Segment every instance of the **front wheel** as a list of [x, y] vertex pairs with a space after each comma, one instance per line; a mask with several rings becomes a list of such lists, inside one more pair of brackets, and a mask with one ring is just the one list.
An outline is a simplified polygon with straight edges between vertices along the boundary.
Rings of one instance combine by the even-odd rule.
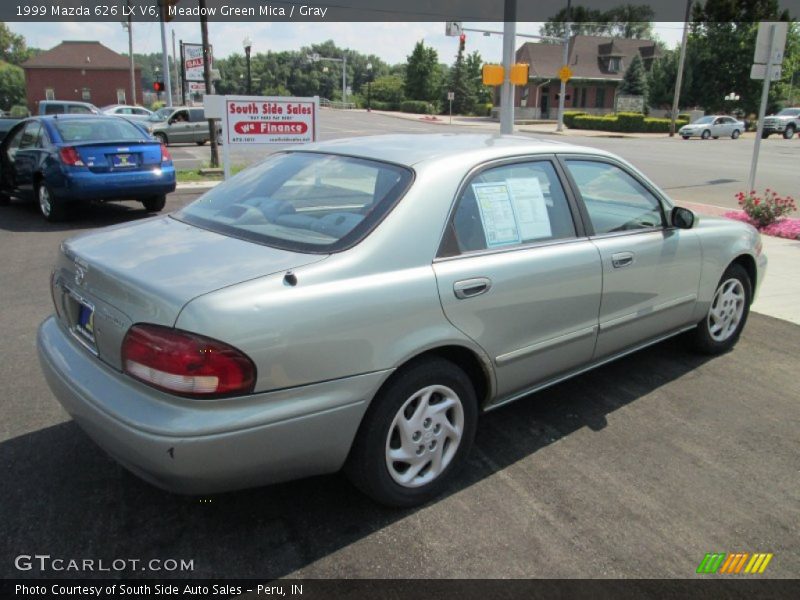
[[144, 199], [141, 201], [146, 211], [151, 212], [160, 212], [165, 207], [166, 199], [166, 195], [160, 195]]
[[794, 127], [790, 125], [785, 130], [783, 134], [784, 139], [792, 139], [795, 133], [795, 129]]
[[689, 140], [690, 138], [690, 136], [683, 136], [681, 137], [685, 140]]
[[738, 139], [740, 135], [740, 131], [737, 129], [732, 132], [731, 137], [733, 140]]
[[54, 197], [48, 187], [44, 182], [40, 182], [36, 189], [36, 195], [40, 212], [47, 221], [54, 222], [62, 221], [66, 216], [66, 211], [63, 202]]
[[207, 140], [199, 140], [195, 142], [198, 146], [202, 146], [205, 145]]
[[770, 133], [765, 131], [763, 131], [761, 135], [762, 139], [766, 139], [769, 137]]
[[694, 342], [697, 349], [706, 354], [720, 354], [732, 348], [738, 340], [748, 317], [752, 294], [752, 284], [746, 271], [740, 264], [731, 264], [723, 275], [716, 290], [707, 314], [697, 325]]
[[463, 463], [473, 443], [477, 422], [477, 400], [471, 381], [461, 368], [449, 361], [439, 358], [432, 358], [413, 363], [396, 373], [373, 400], [362, 423], [344, 470], [355, 486], [378, 502], [394, 507], [407, 507], [424, 503], [442, 492], [447, 482]]
[[704, 130], [706, 131], [703, 131], [701, 136], [703, 140], [706, 140], [710, 138], [711, 134], [709, 130]]

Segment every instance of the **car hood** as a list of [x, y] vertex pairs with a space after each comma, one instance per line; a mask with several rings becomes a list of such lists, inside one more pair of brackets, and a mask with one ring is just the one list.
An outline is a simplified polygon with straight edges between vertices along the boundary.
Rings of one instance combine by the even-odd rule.
[[239, 283], [323, 260], [327, 255], [302, 254], [245, 241], [202, 229], [165, 216], [109, 228], [74, 238], [63, 243], [57, 273], [68, 286], [123, 313], [132, 322], [147, 322], [172, 326], [184, 305], [198, 296]]

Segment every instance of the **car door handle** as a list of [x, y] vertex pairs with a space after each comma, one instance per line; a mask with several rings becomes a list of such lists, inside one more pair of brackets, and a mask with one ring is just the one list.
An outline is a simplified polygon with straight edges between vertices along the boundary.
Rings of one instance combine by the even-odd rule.
[[487, 292], [491, 287], [491, 280], [484, 277], [479, 277], [455, 282], [453, 288], [456, 298], [465, 299], [477, 296]]
[[631, 252], [620, 252], [612, 255], [612, 264], [614, 268], [620, 268], [632, 265], [634, 261], [634, 254]]

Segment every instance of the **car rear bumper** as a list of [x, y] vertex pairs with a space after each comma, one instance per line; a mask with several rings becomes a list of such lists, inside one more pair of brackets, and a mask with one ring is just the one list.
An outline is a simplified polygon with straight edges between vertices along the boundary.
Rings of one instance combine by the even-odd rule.
[[137, 199], [158, 195], [165, 195], [175, 190], [176, 184], [176, 176], [174, 167], [170, 166], [161, 169], [136, 172], [94, 173], [88, 170], [72, 170], [66, 174], [61, 182], [50, 187], [56, 198], [66, 200], [91, 200], [104, 199], [108, 200]]
[[150, 389], [102, 363], [76, 342], [53, 316], [40, 325], [37, 340], [38, 355], [46, 379], [55, 396], [77, 423], [100, 446], [125, 467], [158, 487], [180, 493], [215, 493], [337, 471], [343, 465], [369, 401], [391, 371], [384, 371], [317, 384], [237, 398], [201, 401], [172, 397]]

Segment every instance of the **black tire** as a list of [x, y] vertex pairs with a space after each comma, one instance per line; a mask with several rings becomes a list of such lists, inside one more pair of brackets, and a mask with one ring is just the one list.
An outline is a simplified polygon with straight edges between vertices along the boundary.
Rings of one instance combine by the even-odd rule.
[[165, 145], [168, 145], [168, 140], [167, 135], [161, 132], [157, 132], [153, 134], [153, 137], [159, 141], [161, 143]]
[[146, 211], [151, 212], [160, 212], [165, 207], [166, 201], [166, 195], [160, 195], [147, 198], [141, 200], [141, 201]]
[[[427, 358], [413, 362], [394, 374], [373, 400], [362, 422], [345, 466], [345, 472], [354, 485], [377, 502], [394, 507], [409, 507], [424, 503], [442, 492], [450, 479], [463, 464], [473, 443], [477, 424], [478, 407], [475, 391], [469, 378], [463, 370], [448, 360], [437, 358]], [[395, 478], [403, 476], [402, 460], [391, 462], [394, 475], [390, 473], [387, 455], [392, 444], [400, 444], [400, 425], [395, 426], [395, 418], [406, 419], [410, 427], [420, 427], [407, 439], [408, 445], [415, 447], [414, 453], [422, 459], [409, 455], [422, 468], [416, 470], [412, 478], [413, 487], [400, 484]], [[434, 407], [438, 402], [455, 401], [451, 408], [424, 420], [415, 425], [407, 415], [419, 409], [422, 392], [430, 386], [438, 386], [443, 392], [433, 391]], [[446, 419], [448, 423], [459, 422], [459, 404], [461, 408], [461, 437], [449, 459], [442, 458], [444, 465], [440, 473], [427, 482], [413, 480], [430, 476], [435, 469], [435, 454], [446, 455], [453, 443], [440, 419]], [[404, 473], [413, 468], [409, 461]], [[455, 394], [448, 399], [449, 392]]]
[[719, 136], [713, 136], [713, 139], [719, 139]]
[[196, 143], [198, 146], [202, 146], [206, 144], [207, 140], [202, 140], [200, 141], [196, 141]]
[[704, 140], [706, 140], [710, 138], [711, 136], [711, 134], [709, 130], [706, 130], [702, 132], [701, 137]]
[[[724, 273], [716, 289], [709, 311], [698, 324], [694, 334], [694, 348], [704, 354], [714, 355], [726, 352], [736, 344], [746, 323], [752, 299], [752, 283], [747, 272], [741, 265], [734, 263], [729, 266]], [[735, 288], [735, 280], [741, 285], [742, 301], [741, 314], [733, 330], [722, 339], [715, 337], [711, 330], [711, 320], [718, 320], [712, 316], [715, 308], [724, 313], [734, 314], [738, 309], [738, 303], [734, 302], [734, 306], [723, 304], [724, 288], [731, 285]]]
[[761, 139], [766, 139], [769, 137], [770, 133], [765, 131], [762, 131], [761, 137], [763, 138]]
[[792, 139], [795, 133], [795, 129], [794, 126], [790, 125], [784, 130], [783, 137], [785, 139]]
[[740, 131], [737, 129], [732, 132], [731, 137], [734, 140], [739, 138], [740, 136]]
[[690, 136], [683, 136], [681, 137], [685, 140], [689, 140], [690, 138]]
[[53, 196], [48, 186], [43, 182], [39, 182], [36, 186], [36, 199], [40, 214], [49, 222], [57, 222], [62, 221], [67, 217], [67, 212], [64, 203]]

